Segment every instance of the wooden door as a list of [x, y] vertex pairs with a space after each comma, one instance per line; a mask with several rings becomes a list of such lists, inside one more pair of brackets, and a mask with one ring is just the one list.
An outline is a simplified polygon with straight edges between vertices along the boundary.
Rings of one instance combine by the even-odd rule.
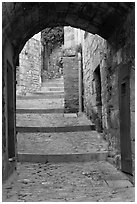
[[131, 149], [130, 130], [130, 86], [129, 82], [130, 78], [130, 73], [129, 71], [130, 65], [122, 65], [119, 69], [119, 86], [120, 92], [119, 96], [120, 106], [120, 138], [121, 156], [121, 165], [122, 171], [127, 173], [132, 174], [132, 162]]

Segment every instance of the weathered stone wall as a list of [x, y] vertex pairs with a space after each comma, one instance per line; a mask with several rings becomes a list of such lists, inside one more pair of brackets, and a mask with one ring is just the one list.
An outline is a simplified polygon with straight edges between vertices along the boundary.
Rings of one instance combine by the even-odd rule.
[[[134, 94], [134, 81], [135, 83], [134, 74], [134, 25], [134, 10], [127, 18], [124, 24], [115, 30], [112, 36], [106, 41], [100, 37], [96, 35], [85, 33], [85, 36], [83, 48], [83, 54], [84, 58], [83, 62], [84, 84], [84, 93], [85, 111], [87, 114], [96, 125], [97, 129], [99, 128], [100, 116], [101, 111], [102, 113], [102, 122], [104, 137], [109, 141], [109, 146], [110, 156], [114, 158], [116, 165], [120, 167], [120, 150], [120, 131], [119, 108], [119, 73], [119, 67], [130, 63], [130, 125], [130, 130], [132, 149], [133, 171], [134, 175], [134, 143], [135, 139], [134, 128], [134, 101], [135, 103]], [[95, 76], [95, 71], [99, 66], [100, 70], [101, 84], [101, 89], [102, 111], [98, 109], [96, 97], [97, 95], [96, 91]]]
[[25, 45], [22, 51], [19, 56], [19, 67], [17, 67], [18, 72], [17, 75], [17, 94], [19, 94], [24, 95], [29, 92], [34, 92], [40, 89], [41, 85], [41, 46], [40, 37], [40, 33], [38, 33], [38, 34], [32, 37]]
[[[105, 67], [111, 68], [107, 71], [111, 73], [111, 75], [107, 75], [110, 82], [109, 90], [108, 94], [108, 108], [110, 107], [110, 111], [108, 110], [110, 114], [110, 120], [108, 121], [108, 125], [111, 126], [109, 140], [112, 141], [110, 145], [110, 149], [113, 147], [117, 150], [115, 154], [119, 154], [120, 152], [120, 133], [115, 131], [115, 130], [117, 126], [119, 130], [119, 125], [118, 121], [119, 115], [119, 108], [117, 108], [118, 100], [117, 94], [118, 92], [118, 82], [119, 78], [118, 74], [118, 70], [120, 67], [124, 67], [128, 66], [130, 71], [129, 75], [130, 83], [130, 120], [129, 124], [130, 128], [130, 136], [132, 147], [131, 152], [132, 150], [132, 155], [133, 175], [134, 173], [134, 154], [135, 156], [134, 147], [135, 136], [134, 131], [134, 111], [135, 111], [134, 107], [135, 103], [134, 80], [135, 74], [134, 76], [135, 63], [134, 65], [135, 55], [135, 46], [134, 42], [135, 37], [134, 34], [135, 30], [134, 28], [135, 22], [134, 9], [127, 17], [123, 25], [116, 30], [112, 36], [108, 41], [107, 48], [106, 62], [106, 66], [104, 66], [104, 70], [105, 69]], [[111, 93], [111, 98], [110, 96]]]
[[[15, 116], [16, 118], [15, 111], [15, 99], [13, 102], [13, 96], [15, 96], [15, 91], [13, 88], [13, 92], [10, 92], [12, 85], [14, 88], [15, 84], [15, 80], [13, 80], [11, 84], [7, 83], [8, 79], [8, 64], [9, 64], [13, 72], [13, 78], [15, 75], [14, 65], [13, 58], [14, 54], [11, 43], [10, 42], [6, 36], [4, 36], [5, 44], [3, 45], [3, 49], [2, 58], [3, 56], [2, 65], [2, 89], [3, 87], [2, 96], [2, 181], [5, 181], [16, 168], [16, 161], [9, 162], [8, 149], [9, 144], [8, 141], [9, 135], [15, 142], [16, 138], [16, 134], [15, 129], [11, 132], [9, 132], [9, 126], [11, 126], [9, 118], [9, 114], [10, 114], [12, 110], [12, 114], [10, 116], [12, 119], [11, 124], [12, 122], [12, 128], [15, 128], [16, 125], [15, 122]], [[15, 151], [15, 157], [16, 155], [16, 149]], [[9, 96], [6, 94], [9, 93]], [[10, 113], [7, 112], [10, 111]], [[12, 107], [11, 105], [12, 103]]]
[[65, 112], [78, 112], [79, 108], [79, 97], [78, 80], [78, 61], [77, 56], [71, 57], [68, 56], [63, 58], [64, 70], [64, 95], [65, 93], [64, 100]]
[[48, 68], [47, 70], [43, 70], [42, 73], [42, 81], [46, 80], [47, 79], [60, 78], [63, 74], [63, 63], [62, 59], [63, 55], [63, 50], [62, 46], [57, 46], [52, 52], [48, 58]]
[[64, 100], [65, 104], [65, 112], [78, 112], [79, 108], [79, 98], [78, 79], [78, 62], [77, 43], [77, 29], [76, 29], [69, 26], [68, 27], [64, 27], [64, 41], [63, 60], [63, 67], [64, 85], [64, 90], [65, 96]]
[[[97, 130], [100, 131], [102, 130], [102, 103], [103, 103], [102, 99], [102, 95], [101, 95], [103, 91], [102, 82], [102, 74], [104, 74], [102, 68], [100, 64], [102, 57], [100, 54], [100, 50], [102, 50], [102, 52], [104, 52], [105, 40], [100, 37], [96, 35], [93, 35], [89, 33], [86, 33], [86, 38], [85, 36], [83, 47], [82, 45], [83, 51], [83, 70], [84, 90], [84, 102], [85, 110], [90, 119], [95, 123], [96, 127]], [[97, 68], [99, 73], [100, 72], [101, 93], [99, 99], [98, 92], [98, 88], [99, 84], [98, 77], [96, 73], [96, 72]]]

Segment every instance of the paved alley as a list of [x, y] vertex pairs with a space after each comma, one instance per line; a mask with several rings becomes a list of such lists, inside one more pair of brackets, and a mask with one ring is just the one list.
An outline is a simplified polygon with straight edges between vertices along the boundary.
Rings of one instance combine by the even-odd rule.
[[63, 94], [64, 96], [63, 83], [63, 78], [50, 83], [50, 82], [43, 84], [40, 92], [17, 98], [17, 105], [16, 124], [18, 133], [17, 136], [17, 147], [18, 153], [17, 172], [13, 174], [11, 178], [3, 185], [3, 202], [10, 202], [63, 202], [67, 201], [72, 202], [129, 202], [133, 202], [135, 198], [133, 185], [125, 174], [119, 171], [107, 161], [108, 148], [108, 144], [96, 130], [94, 124], [91, 123], [84, 114], [78, 115], [74, 113], [70, 114], [63, 112], [64, 105]]
[[118, 171], [110, 164], [104, 161], [98, 162], [89, 162], [79, 163], [75, 162], [71, 163], [57, 163], [59, 164], [49, 163], [44, 164], [38, 163], [18, 163], [17, 168], [18, 174], [8, 183], [3, 186], [3, 201], [8, 202], [58, 202], [63, 202], [67, 201], [72, 202], [120, 202], [129, 202], [134, 201], [134, 188], [125, 175]]

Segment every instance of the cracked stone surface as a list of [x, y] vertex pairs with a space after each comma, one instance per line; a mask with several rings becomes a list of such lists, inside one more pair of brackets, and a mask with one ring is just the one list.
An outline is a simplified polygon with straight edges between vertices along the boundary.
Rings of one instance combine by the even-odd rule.
[[[121, 172], [117, 170], [110, 164], [106, 162], [87, 162], [85, 163], [72, 163], [54, 164], [46, 163], [48, 164], [32, 163], [18, 163], [17, 168], [17, 175], [10, 182], [3, 184], [3, 202], [40, 202], [44, 201], [55, 202], [63, 202], [67, 201], [72, 202], [86, 202], [84, 201], [93, 202], [134, 202], [135, 193], [134, 188], [125, 175]], [[115, 185], [111, 184], [115, 181]]]

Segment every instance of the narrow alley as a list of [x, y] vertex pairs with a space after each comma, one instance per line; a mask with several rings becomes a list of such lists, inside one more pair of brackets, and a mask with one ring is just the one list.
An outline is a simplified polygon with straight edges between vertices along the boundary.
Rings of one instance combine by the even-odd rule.
[[72, 202], [135, 202], [135, 2], [49, 2], [2, 2], [2, 202], [61, 202], [65, 201]]
[[134, 201], [134, 187], [126, 175], [115, 168], [114, 166], [107, 162], [108, 150], [108, 143], [103, 139], [102, 134], [97, 132], [94, 125], [83, 113], [79, 114], [73, 113], [64, 113], [64, 86], [63, 77], [56, 79], [48, 80], [43, 83], [40, 91], [24, 96], [17, 96], [16, 122], [17, 138], [17, 147], [18, 155], [17, 170], [3, 186], [3, 202], [40, 202], [45, 201], [54, 202], [61, 201], [92, 202], [119, 202]]

